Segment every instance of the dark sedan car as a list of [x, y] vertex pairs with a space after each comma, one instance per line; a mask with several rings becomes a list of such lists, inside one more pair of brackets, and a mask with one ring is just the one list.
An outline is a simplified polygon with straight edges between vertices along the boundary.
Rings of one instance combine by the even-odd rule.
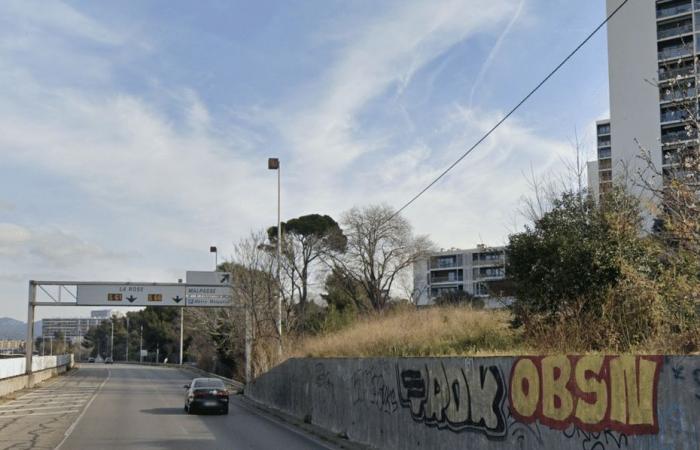
[[229, 410], [229, 393], [224, 384], [220, 379], [214, 378], [195, 378], [192, 383], [184, 386], [187, 390], [185, 397], [185, 403], [184, 410], [190, 414], [206, 410], [219, 412], [223, 414], [228, 414]]

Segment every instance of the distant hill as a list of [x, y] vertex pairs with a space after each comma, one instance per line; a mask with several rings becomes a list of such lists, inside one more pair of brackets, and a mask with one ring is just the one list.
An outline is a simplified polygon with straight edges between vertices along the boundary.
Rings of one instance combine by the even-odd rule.
[[[26, 323], [11, 318], [3, 317], [0, 320], [0, 339], [23, 340], [26, 338]], [[41, 332], [41, 321], [39, 321], [34, 323], [34, 333], [37, 337]]]

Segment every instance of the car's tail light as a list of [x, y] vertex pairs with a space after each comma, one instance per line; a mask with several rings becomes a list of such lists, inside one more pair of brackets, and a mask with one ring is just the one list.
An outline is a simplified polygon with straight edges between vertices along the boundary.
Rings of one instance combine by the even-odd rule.
[[194, 393], [194, 397], [197, 398], [206, 397], [208, 393], [203, 391], [195, 391]]
[[229, 396], [229, 392], [226, 390], [222, 390], [218, 391], [218, 396], [221, 397], [227, 397]]

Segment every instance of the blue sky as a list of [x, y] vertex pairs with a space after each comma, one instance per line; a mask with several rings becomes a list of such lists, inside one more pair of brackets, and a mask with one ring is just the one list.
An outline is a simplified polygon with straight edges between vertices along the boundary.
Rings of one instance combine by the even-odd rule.
[[[270, 226], [276, 218], [275, 174], [265, 168], [268, 156], [279, 156], [283, 168], [283, 219], [316, 212], [339, 216], [354, 205], [383, 202], [399, 207], [476, 140], [603, 19], [604, 1], [580, 2], [557, 0], [245, 1], [122, 1], [118, 2], [9, 0], [0, 3], [0, 276], [0, 314], [25, 319], [27, 279], [174, 281], [187, 271], [211, 268], [209, 245], [218, 245], [222, 257], [230, 254], [233, 244], [251, 231]], [[573, 156], [571, 142], [576, 128], [591, 156], [594, 149], [593, 123], [608, 112], [606, 33], [599, 34], [516, 115], [445, 179], [404, 213], [419, 234], [429, 234], [439, 247], [471, 247], [478, 243], [504, 244], [509, 233], [525, 223], [514, 211], [527, 188], [524, 172], [533, 166], [540, 175], [562, 170], [562, 159]], [[76, 312], [43, 309], [40, 318]]]

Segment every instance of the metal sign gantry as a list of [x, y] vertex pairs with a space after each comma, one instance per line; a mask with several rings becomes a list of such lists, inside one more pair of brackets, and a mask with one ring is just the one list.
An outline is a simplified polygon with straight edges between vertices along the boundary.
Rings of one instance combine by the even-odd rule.
[[[26, 356], [26, 373], [31, 374], [34, 336], [34, 316], [36, 306], [99, 306], [122, 307], [164, 306], [184, 308], [189, 307], [230, 307], [234, 306], [230, 274], [226, 272], [196, 272], [188, 271], [187, 276], [187, 283], [119, 282], [50, 281], [29, 280]], [[180, 365], [183, 361], [183, 344], [184, 314], [181, 310], [180, 337]], [[52, 301], [37, 301], [37, 292], [38, 288]], [[246, 369], [249, 363], [249, 343], [246, 341]], [[50, 292], [47, 288], [55, 288], [54, 293]], [[248, 324], [246, 319], [246, 329]]]

